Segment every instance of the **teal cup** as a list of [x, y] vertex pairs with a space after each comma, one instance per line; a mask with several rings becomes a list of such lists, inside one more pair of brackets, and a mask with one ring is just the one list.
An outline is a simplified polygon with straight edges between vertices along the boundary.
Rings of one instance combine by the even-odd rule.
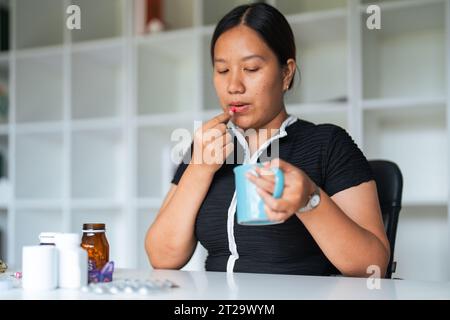
[[[256, 175], [254, 168], [257, 166], [262, 167], [262, 164], [258, 163], [259, 164], [247, 164], [238, 166], [234, 168], [235, 181], [237, 198], [237, 222], [242, 225], [251, 225], [253, 226], [277, 224], [281, 222], [269, 220], [264, 209], [264, 202], [257, 192], [257, 188], [255, 184], [250, 181], [245, 175], [248, 173]], [[278, 168], [271, 168], [275, 176], [275, 186], [273, 196], [275, 198], [280, 198], [283, 192], [284, 186], [284, 175], [282, 170]]]

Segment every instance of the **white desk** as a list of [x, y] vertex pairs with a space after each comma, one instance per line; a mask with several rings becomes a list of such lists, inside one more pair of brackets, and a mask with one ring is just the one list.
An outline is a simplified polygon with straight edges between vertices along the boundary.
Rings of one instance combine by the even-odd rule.
[[119, 270], [114, 273], [114, 279], [169, 279], [180, 287], [146, 296], [142, 296], [138, 294], [118, 294], [120, 295], [86, 293], [76, 290], [57, 290], [35, 293], [26, 292], [19, 288], [12, 289], [0, 293], [0, 300], [5, 299], [78, 299], [82, 300], [103, 299], [135, 299], [180, 300], [225, 300], [229, 299], [248, 300], [274, 300], [285, 299], [289, 300], [312, 299], [450, 299], [450, 283], [428, 282], [401, 280], [381, 280], [379, 289], [368, 289], [367, 280], [362, 278], [327, 277], [299, 276], [237, 273], [228, 275], [221, 272], [196, 272], [165, 270]]

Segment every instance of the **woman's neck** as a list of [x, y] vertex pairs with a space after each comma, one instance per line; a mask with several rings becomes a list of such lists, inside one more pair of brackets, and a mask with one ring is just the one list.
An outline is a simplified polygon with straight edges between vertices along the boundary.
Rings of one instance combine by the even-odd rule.
[[252, 155], [268, 140], [277, 133], [280, 128], [282, 124], [288, 117], [288, 115], [284, 106], [281, 111], [271, 120], [267, 123], [259, 128], [253, 130], [249, 130], [251, 134], [246, 134], [246, 139], [250, 149], [251, 155]]

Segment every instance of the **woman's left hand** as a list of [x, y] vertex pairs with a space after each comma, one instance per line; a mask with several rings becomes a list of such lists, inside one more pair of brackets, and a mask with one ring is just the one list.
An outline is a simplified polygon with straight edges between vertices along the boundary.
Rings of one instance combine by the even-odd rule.
[[[257, 186], [257, 192], [262, 198], [265, 204], [265, 211], [271, 221], [285, 221], [289, 218], [299, 209], [306, 205], [310, 195], [314, 192], [315, 186], [314, 182], [300, 169], [279, 158], [263, 164], [263, 168], [255, 167], [255, 170], [259, 177], [257, 177], [247, 172], [247, 178]], [[271, 168], [277, 167], [283, 171], [285, 180], [283, 192], [281, 197], [276, 199], [272, 196], [275, 185], [275, 176]]]

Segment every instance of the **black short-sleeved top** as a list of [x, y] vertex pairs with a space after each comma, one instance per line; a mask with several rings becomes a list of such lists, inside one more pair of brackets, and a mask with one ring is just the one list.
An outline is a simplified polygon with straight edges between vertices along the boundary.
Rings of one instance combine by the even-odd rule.
[[[366, 158], [345, 130], [335, 125], [329, 124], [318, 125], [299, 119], [286, 128], [287, 135], [279, 140], [279, 157], [303, 170], [308, 176], [330, 196], [351, 187], [373, 179], [372, 172]], [[321, 250], [301, 221], [294, 215], [283, 224], [263, 226], [241, 226], [234, 219], [234, 233], [239, 259], [235, 261], [234, 272], [240, 272], [313, 275], [324, 275], [335, 274], [337, 271]], [[224, 164], [216, 173], [198, 213], [195, 228], [195, 235], [208, 252], [205, 268], [209, 271], [226, 271], [227, 262], [230, 255], [227, 231], [227, 214], [235, 189], [233, 168], [241, 162], [236, 148], [242, 148], [234, 138], [235, 147], [234, 158], [238, 163], [232, 164]], [[180, 163], [171, 183], [178, 184], [188, 164]]]

